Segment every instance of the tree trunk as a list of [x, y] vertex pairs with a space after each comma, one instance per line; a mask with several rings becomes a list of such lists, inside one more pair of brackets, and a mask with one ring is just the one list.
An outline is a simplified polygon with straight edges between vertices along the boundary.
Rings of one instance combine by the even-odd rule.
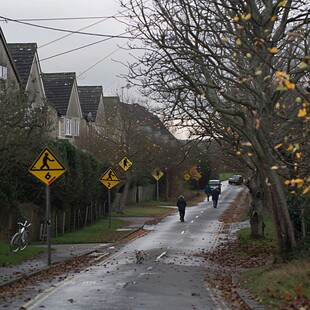
[[262, 198], [263, 194], [261, 188], [259, 178], [257, 175], [250, 180], [248, 186], [251, 196], [250, 210], [249, 212], [251, 228], [251, 237], [253, 238], [257, 238], [264, 237], [264, 229], [265, 225], [263, 221], [263, 207]]
[[287, 204], [284, 193], [283, 185], [280, 183], [280, 179], [276, 172], [267, 167], [267, 168], [261, 170], [265, 173], [263, 180], [265, 180], [264, 185], [265, 187], [266, 199], [268, 206], [272, 210], [276, 233], [279, 253], [282, 254], [296, 251], [296, 243], [293, 229], [291, 221], [289, 215]]
[[124, 186], [124, 189], [121, 196], [120, 202], [118, 206], [117, 213], [123, 214], [124, 212], [124, 211], [126, 204], [129, 191], [129, 188], [130, 182], [131, 181], [127, 180]]

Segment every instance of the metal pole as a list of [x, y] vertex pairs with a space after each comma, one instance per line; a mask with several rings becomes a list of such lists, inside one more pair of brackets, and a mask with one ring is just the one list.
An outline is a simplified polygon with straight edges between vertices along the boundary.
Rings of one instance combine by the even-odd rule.
[[109, 224], [108, 228], [111, 229], [111, 198], [110, 189], [108, 189], [108, 226]]
[[47, 246], [48, 250], [47, 261], [48, 266], [51, 266], [51, 217], [50, 198], [50, 188], [47, 184], [46, 186], [46, 215], [47, 233]]
[[159, 205], [159, 184], [158, 180], [156, 180], [157, 182], [157, 201]]

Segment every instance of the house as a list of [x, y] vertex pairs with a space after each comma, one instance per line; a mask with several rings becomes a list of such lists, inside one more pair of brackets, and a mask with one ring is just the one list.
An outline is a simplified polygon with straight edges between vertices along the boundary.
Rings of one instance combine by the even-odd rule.
[[102, 120], [100, 120], [100, 116], [103, 112], [103, 97], [102, 86], [78, 86], [78, 91], [82, 113], [87, 125], [81, 132], [80, 138], [81, 136], [80, 142], [78, 146], [82, 148], [87, 151], [94, 152], [97, 144], [95, 138], [98, 132], [102, 126]]
[[157, 116], [148, 111], [148, 109], [138, 104], [131, 104], [121, 103], [119, 97], [114, 96], [112, 97], [103, 97], [103, 112], [100, 120], [103, 120], [103, 126], [113, 140], [117, 142], [126, 141], [125, 135], [129, 128], [135, 132], [140, 131], [146, 136], [152, 136], [157, 143], [168, 144], [171, 146], [177, 146], [177, 140], [164, 125]]
[[83, 117], [79, 98], [78, 89], [75, 72], [62, 72], [60, 73], [44, 73], [41, 75], [48, 104], [52, 106], [57, 110], [58, 116], [58, 129], [57, 138], [62, 139], [68, 139], [73, 145], [79, 138], [80, 134], [80, 130], [86, 128], [86, 121]]
[[[89, 124], [97, 124], [95, 123], [99, 121], [99, 116], [103, 109], [103, 97], [102, 86], [78, 86], [78, 91], [82, 112], [83, 116]], [[98, 120], [97, 118], [98, 115]]]
[[19, 89], [20, 81], [19, 76], [13, 60], [11, 56], [3, 33], [0, 27], [0, 81], [3, 87], [7, 88], [12, 87], [15, 89]]
[[139, 123], [139, 130], [143, 132], [148, 133], [153, 135], [157, 143], [161, 143], [166, 145], [175, 146], [177, 145], [177, 140], [171, 133], [164, 125], [160, 119], [155, 115], [151, 113], [148, 109], [136, 103], [131, 105], [125, 104], [123, 107], [129, 111], [125, 114], [129, 115], [130, 112], [138, 125]]
[[99, 130], [101, 134], [110, 136], [110, 139], [116, 142], [120, 142], [124, 131], [123, 128], [125, 125], [125, 121], [124, 116], [122, 112], [122, 104], [118, 96], [103, 96], [103, 109], [100, 113], [100, 116], [98, 122], [100, 126]]
[[47, 105], [42, 81], [41, 76], [41, 69], [38, 55], [37, 50], [37, 43], [8, 43], [8, 48], [11, 56], [13, 60], [19, 76], [20, 80], [21, 87], [26, 91], [28, 98], [29, 102], [32, 104], [32, 108], [39, 108], [44, 111], [46, 107], [47, 114], [46, 129], [50, 137], [56, 138], [57, 120], [57, 112], [51, 105]]

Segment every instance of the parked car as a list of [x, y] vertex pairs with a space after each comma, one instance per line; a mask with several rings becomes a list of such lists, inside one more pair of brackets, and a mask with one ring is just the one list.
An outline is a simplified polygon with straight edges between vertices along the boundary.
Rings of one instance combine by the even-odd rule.
[[230, 178], [229, 179], [229, 184], [232, 184], [239, 185], [243, 184], [243, 177], [240, 175], [234, 175]]
[[217, 179], [211, 179], [213, 180], [209, 180], [208, 185], [209, 185], [211, 189], [218, 188], [219, 188], [219, 192], [221, 195], [221, 181]]

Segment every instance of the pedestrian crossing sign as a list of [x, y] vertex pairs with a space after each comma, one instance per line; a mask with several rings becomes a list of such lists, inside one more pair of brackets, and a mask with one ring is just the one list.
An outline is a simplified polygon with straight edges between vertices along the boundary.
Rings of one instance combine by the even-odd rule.
[[191, 177], [189, 173], [187, 172], [185, 172], [183, 176], [186, 181], [188, 181]]
[[153, 171], [152, 175], [157, 181], [165, 174], [163, 172], [157, 169]]
[[106, 170], [100, 178], [99, 180], [109, 189], [110, 189], [117, 185], [117, 184], [121, 182], [121, 181], [112, 168], [110, 168]]
[[125, 157], [118, 163], [123, 170], [126, 171], [131, 167], [133, 163], [126, 157]]
[[29, 170], [30, 174], [31, 173], [47, 185], [51, 185], [56, 179], [66, 171], [66, 169], [48, 147], [45, 147], [38, 157], [32, 165]]

